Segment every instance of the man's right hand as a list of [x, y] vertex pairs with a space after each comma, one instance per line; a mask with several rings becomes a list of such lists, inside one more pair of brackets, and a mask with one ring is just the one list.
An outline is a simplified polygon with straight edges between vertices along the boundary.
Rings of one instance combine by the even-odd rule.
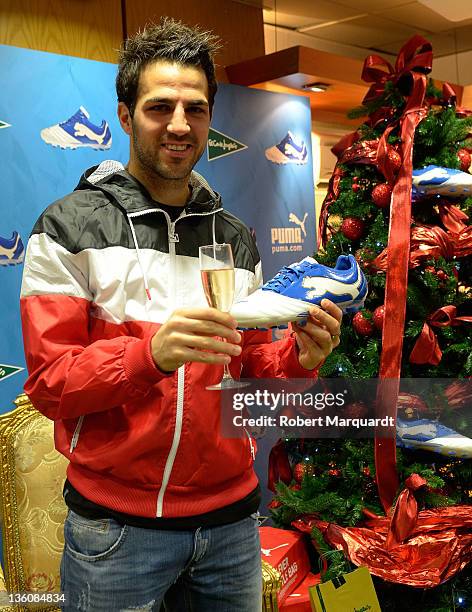
[[[241, 352], [241, 347], [237, 344], [241, 343], [241, 334], [236, 331], [237, 323], [230, 315], [213, 308], [194, 308], [175, 310], [166, 323], [162, 325], [153, 337], [151, 343], [152, 356], [157, 367], [164, 372], [171, 372], [187, 362], [200, 362], [214, 364], [229, 364], [232, 356], [238, 356]], [[221, 338], [227, 341], [223, 342]]]

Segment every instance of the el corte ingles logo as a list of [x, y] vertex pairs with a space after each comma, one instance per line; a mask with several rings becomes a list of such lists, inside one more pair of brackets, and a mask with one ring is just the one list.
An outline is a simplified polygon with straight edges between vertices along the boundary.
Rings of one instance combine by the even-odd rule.
[[22, 367], [3, 364], [0, 364], [0, 381], [4, 380], [9, 377], [14, 375], [25, 369]]
[[210, 128], [209, 131], [207, 146], [208, 160], [209, 161], [241, 151], [248, 148], [247, 146], [236, 140], [214, 129]]

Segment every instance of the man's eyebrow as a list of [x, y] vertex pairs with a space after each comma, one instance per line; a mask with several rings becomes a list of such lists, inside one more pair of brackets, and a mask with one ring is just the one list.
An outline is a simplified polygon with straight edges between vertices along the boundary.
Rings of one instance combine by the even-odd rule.
[[[170, 98], [160, 97], [154, 97], [146, 100], [145, 103], [148, 104], [165, 104], [172, 105], [176, 101]], [[208, 100], [204, 99], [193, 99], [195, 100], [190, 100], [185, 103], [186, 106], [209, 106]]]

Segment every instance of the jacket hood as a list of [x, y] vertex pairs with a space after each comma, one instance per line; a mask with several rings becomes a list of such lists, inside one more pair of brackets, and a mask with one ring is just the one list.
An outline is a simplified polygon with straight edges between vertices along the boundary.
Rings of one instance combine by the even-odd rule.
[[[153, 200], [145, 186], [129, 173], [119, 161], [107, 160], [100, 164], [92, 167], [85, 171], [74, 191], [94, 189], [101, 191], [111, 196], [127, 214], [141, 211], [159, 206], [159, 202]], [[187, 213], [209, 213], [221, 208], [221, 196], [211, 188], [203, 176], [192, 170], [189, 181], [192, 191], [191, 198], [186, 207]]]

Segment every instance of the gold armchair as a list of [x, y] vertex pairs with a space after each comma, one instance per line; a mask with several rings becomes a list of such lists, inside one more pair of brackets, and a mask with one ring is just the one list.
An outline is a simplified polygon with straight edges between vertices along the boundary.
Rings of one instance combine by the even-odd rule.
[[[15, 401], [16, 409], [0, 416], [0, 449], [1, 471], [0, 476], [1, 508], [5, 580], [7, 592], [60, 592], [60, 576], [59, 569], [63, 546], [63, 524], [65, 520], [67, 509], [62, 497], [62, 488], [65, 479], [67, 460], [54, 449], [53, 423], [34, 408], [26, 395], [20, 395]], [[31, 610], [38, 612], [51, 612], [58, 609], [56, 605], [44, 604], [15, 607], [16, 611]]]

